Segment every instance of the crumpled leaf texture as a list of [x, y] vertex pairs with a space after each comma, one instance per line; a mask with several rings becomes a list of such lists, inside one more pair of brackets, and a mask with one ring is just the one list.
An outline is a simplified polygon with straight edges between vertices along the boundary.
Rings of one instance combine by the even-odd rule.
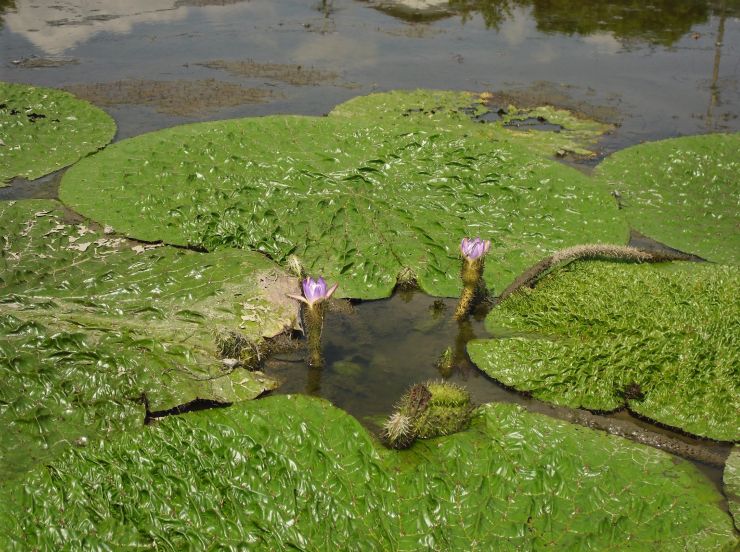
[[[486, 102], [486, 93], [479, 94], [461, 91], [417, 90], [398, 90], [355, 97], [335, 107], [330, 113], [329, 117], [365, 118], [375, 123], [418, 126], [427, 125], [441, 129], [459, 129], [470, 135], [476, 135], [485, 140], [509, 140], [519, 143], [539, 155], [552, 156], [566, 152], [590, 157], [596, 155], [591, 149], [604, 134], [613, 130], [613, 125], [597, 122], [566, 110], [547, 106], [531, 108], [518, 108], [512, 105], [491, 105]], [[525, 128], [510, 128], [505, 125], [530, 118], [559, 126], [558, 132]], [[506, 111], [493, 117], [490, 111], [502, 108]], [[475, 118], [487, 115], [486, 123], [482, 124]]]
[[145, 394], [152, 411], [168, 409], [199, 398], [228, 402], [250, 399], [275, 386], [274, 382], [260, 373], [226, 369], [217, 356], [216, 333], [223, 330], [239, 331], [248, 341], [260, 338], [263, 329], [278, 321], [289, 326], [292, 313], [266, 301], [258, 284], [260, 276], [276, 269], [272, 263], [256, 253], [234, 250], [214, 255], [163, 247], [145, 250], [144, 246], [66, 220], [64, 210], [54, 201], [32, 200], [0, 204], [0, 224], [3, 246], [0, 274], [0, 422], [5, 429], [0, 439], [0, 478], [23, 471], [57, 447], [83, 436], [102, 435], [114, 429], [139, 425], [143, 420], [144, 408], [141, 398]]
[[82, 157], [103, 147], [114, 137], [116, 126], [112, 118], [100, 109], [64, 91], [21, 84], [0, 82], [0, 186], [14, 177], [19, 176], [30, 180], [35, 179], [74, 163]]
[[[721, 440], [740, 439], [740, 304], [740, 272], [734, 267], [687, 263], [662, 266], [585, 262], [571, 264], [544, 277], [533, 291], [522, 289], [493, 309], [486, 320], [487, 328], [502, 338], [470, 341], [467, 348], [474, 363], [492, 377], [518, 390], [531, 392], [537, 398], [561, 405], [611, 411], [626, 404], [630, 409], [653, 420], [698, 435]], [[623, 392], [636, 383], [638, 396], [631, 398]]]
[[468, 431], [420, 443], [404, 453], [380, 450], [355, 419], [324, 401], [302, 396], [277, 396], [224, 409], [167, 418], [155, 426], [121, 436], [117, 442], [71, 451], [47, 469], [34, 471], [22, 492], [0, 503], [0, 532], [4, 550], [110, 548], [296, 550], [601, 550], [731, 550], [737, 543], [730, 517], [719, 507], [720, 495], [693, 465], [648, 447], [524, 411], [510, 403], [482, 406]]
[[[555, 249], [583, 242], [625, 243], [628, 230], [607, 190], [574, 169], [555, 162], [507, 138], [508, 133], [493, 127], [485, 132], [459, 111], [461, 98], [453, 94], [430, 121], [419, 115], [403, 118], [396, 94], [386, 98], [395, 114], [324, 117], [275, 116], [182, 126], [121, 141], [95, 156], [82, 161], [66, 173], [59, 193], [63, 201], [78, 211], [135, 238], [179, 244], [196, 244], [212, 249], [225, 246], [262, 250], [280, 263], [293, 253], [303, 261], [308, 272], [339, 282], [340, 295], [368, 299], [389, 296], [400, 272], [410, 269], [426, 293], [451, 297], [460, 293], [458, 248], [461, 237], [479, 235], [494, 241], [484, 276], [490, 288], [499, 292], [525, 268]], [[415, 105], [434, 104], [435, 97], [421, 96]]]
[[597, 168], [596, 176], [612, 189], [622, 193], [623, 210], [631, 226], [648, 236], [680, 250], [698, 255], [713, 262], [737, 265], [740, 261], [740, 233], [738, 229], [738, 208], [740, 201], [740, 133], [685, 137], [642, 144], [614, 153]]

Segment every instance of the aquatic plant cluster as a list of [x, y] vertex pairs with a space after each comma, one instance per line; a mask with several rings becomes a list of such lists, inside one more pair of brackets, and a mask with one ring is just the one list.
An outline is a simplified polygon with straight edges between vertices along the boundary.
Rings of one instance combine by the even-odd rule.
[[[60, 199], [93, 222], [72, 221], [58, 201], [28, 200], [0, 204], [3, 247], [0, 268], [0, 420], [6, 429], [0, 443], [0, 550], [122, 548], [340, 549], [349, 541], [371, 550], [453, 549], [734, 550], [739, 540], [718, 490], [694, 465], [654, 449], [505, 404], [472, 405], [469, 391], [442, 381], [411, 385], [382, 427], [385, 449], [354, 419], [321, 399], [302, 396], [257, 398], [277, 384], [259, 371], [263, 338], [302, 327], [307, 333], [309, 370], [321, 371], [324, 318], [335, 294], [357, 299], [386, 298], [402, 275], [430, 294], [460, 298], [454, 317], [463, 324], [482, 300], [492, 299], [486, 326], [495, 338], [473, 340], [467, 346], [475, 365], [497, 380], [547, 402], [597, 410], [622, 408], [696, 435], [729, 441], [740, 440], [740, 381], [737, 337], [740, 279], [727, 190], [736, 190], [740, 135], [712, 135], [645, 144], [608, 157], [591, 178], [550, 158], [556, 151], [589, 156], [594, 141], [610, 128], [549, 107], [535, 111], [557, 119], [561, 133], [515, 132], [496, 122], [483, 125], [472, 120], [489, 109], [488, 96], [459, 92], [416, 91], [375, 94], [340, 104], [328, 117], [275, 116], [182, 126], [121, 141], [76, 163], [62, 178]], [[57, 91], [2, 84], [0, 90], [27, 110], [0, 108], [0, 139], [29, 149], [28, 159], [3, 146], [1, 179], [34, 175], [39, 148], [71, 138], [42, 170], [56, 170], [100, 148], [111, 138], [112, 120], [90, 105]], [[624, 245], [632, 227], [718, 264], [657, 264], [666, 259]], [[730, 512], [738, 512], [737, 446], [724, 473]], [[232, 404], [227, 408], [164, 417], [193, 403]], [[440, 371], [451, 369], [455, 354], [449, 347], [440, 359]], [[56, 104], [80, 116], [56, 123]], [[81, 145], [86, 124], [98, 125], [100, 132]], [[667, 217], [681, 223], [664, 235]]]
[[[526, 139], [497, 123], [478, 125], [462, 109], [486, 110], [479, 96], [468, 93], [418, 91], [372, 95], [347, 101], [325, 117], [269, 116], [180, 126], [118, 142], [66, 171], [60, 190], [61, 199], [76, 210], [130, 237], [212, 250], [224, 247], [261, 251], [282, 265], [292, 257], [300, 258], [308, 275], [321, 275], [339, 284], [343, 296], [355, 299], [377, 299], [389, 296], [397, 286], [399, 274], [412, 275], [418, 287], [431, 295], [453, 297], [461, 295], [459, 240], [475, 234], [496, 244], [482, 273], [487, 288], [495, 294], [546, 252], [581, 243], [621, 243], [628, 238], [628, 228], [612, 197], [593, 179], [548, 158], [555, 149], [589, 145], [602, 131], [592, 129], [576, 141], [566, 130], [546, 140]], [[542, 214], [557, 213], [558, 225]], [[131, 160], [148, 158], [146, 165]]]
[[[309, 276], [304, 279], [301, 283], [303, 295], [288, 294], [288, 296], [303, 303], [305, 307], [303, 311], [303, 320], [308, 338], [308, 365], [318, 367], [323, 365], [321, 350], [321, 337], [323, 329], [325, 306], [324, 302], [332, 297], [339, 284], [328, 287], [326, 282], [321, 275], [315, 280]], [[466, 316], [475, 303], [485, 297], [486, 293], [483, 277], [484, 257], [490, 248], [491, 242], [478, 237], [470, 239], [466, 237], [461, 241], [460, 248], [463, 259], [461, 274], [463, 289], [460, 300], [455, 312], [455, 318], [461, 320]], [[394, 446], [401, 440], [400, 435], [404, 434], [412, 435], [407, 416], [399, 415], [396, 420], [394, 433], [400, 436], [391, 440]], [[415, 430], [414, 435], [419, 432]]]

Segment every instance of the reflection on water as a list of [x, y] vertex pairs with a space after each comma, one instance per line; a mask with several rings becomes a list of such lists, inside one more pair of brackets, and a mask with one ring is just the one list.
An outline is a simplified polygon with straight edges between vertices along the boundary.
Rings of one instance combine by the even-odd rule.
[[[541, 33], [599, 37], [598, 43], [613, 40], [624, 46], [636, 41], [667, 46], [673, 45], [697, 24], [706, 23], [711, 15], [740, 16], [740, 6], [738, 2], [708, 1], [676, 2], [672, 0], [654, 0], [649, 3], [638, 0], [605, 0], [597, 2], [585, 2], [580, 0], [371, 0], [371, 5], [387, 14], [409, 22], [429, 22], [455, 16], [464, 24], [473, 17], [481, 17], [487, 28], [501, 32], [504, 23], [521, 20], [521, 9], [536, 22], [536, 29]], [[188, 14], [188, 7], [223, 6], [241, 3], [247, 0], [60, 0], [54, 3], [36, 2], [29, 0], [0, 0], [0, 26], [4, 20], [8, 29], [25, 37], [40, 49], [49, 54], [61, 53], [103, 32], [122, 34], [131, 32], [137, 23], [165, 23], [185, 19]], [[330, 20], [338, 10], [332, 1], [322, 0], [316, 8]], [[330, 34], [335, 29], [324, 26], [323, 33]]]
[[3, 14], [7, 11], [15, 9], [15, 0], [0, 0], [0, 28], [3, 24]]
[[[537, 30], [543, 33], [555, 33], [587, 36], [608, 34], [624, 44], [637, 40], [669, 47], [690, 31], [694, 25], [707, 22], [710, 15], [715, 15], [728, 9], [724, 1], [705, 2], [700, 1], [678, 2], [671, 0], [654, 0], [648, 3], [641, 0], [602, 0], [595, 2], [579, 0], [452, 0], [446, 1], [424, 0], [382, 0], [373, 4], [379, 9], [391, 15], [410, 21], [428, 20], [459, 15], [464, 23], [474, 16], [480, 15], [488, 29], [500, 30], [503, 23], [516, 19], [517, 9], [527, 8], [536, 22]], [[729, 8], [736, 15], [740, 14], [740, 6], [736, 3]]]
[[547, 33], [553, 33], [589, 35], [601, 32], [608, 32], [624, 43], [637, 40], [669, 46], [689, 32], [694, 25], [707, 22], [710, 12], [710, 4], [706, 2], [663, 0], [601, 0], [597, 2], [585, 2], [581, 0], [517, 0], [520, 4], [530, 5], [539, 31]]
[[[0, 0], [0, 79], [61, 88], [89, 84], [102, 91], [127, 80], [180, 88], [178, 83], [218, 81], [213, 89], [228, 90], [236, 86], [260, 90], [269, 101], [255, 103], [247, 97], [228, 102], [201, 101], [162, 113], [142, 96], [115, 98], [105, 106], [118, 122], [119, 139], [185, 122], [280, 113], [322, 115], [349, 98], [378, 90], [429, 88], [517, 93], [534, 91], [547, 104], [560, 105], [540, 83], [556, 84], [570, 104], [618, 109], [621, 126], [601, 144], [605, 154], [642, 141], [716, 130], [739, 129], [737, 66], [740, 3], [696, 0], [677, 3], [661, 0], [640, 4], [633, 0], [578, 2], [571, 0], [449, 0], [316, 0], [309, 2], [279, 0], [57, 0], [48, 3], [35, 0]], [[298, 66], [338, 76], [335, 80], [299, 85], [262, 76], [214, 68], [214, 59], [229, 67], [241, 64]]]
[[184, 18], [187, 14], [187, 7], [181, 7], [179, 0], [64, 0], [52, 3], [40, 3], [24, 1], [15, 1], [15, 8], [4, 16], [5, 23], [10, 31], [24, 36], [37, 47], [47, 53], [54, 54], [60, 53], [90, 39], [97, 34], [105, 32], [121, 34], [130, 33], [136, 23], [164, 23]]

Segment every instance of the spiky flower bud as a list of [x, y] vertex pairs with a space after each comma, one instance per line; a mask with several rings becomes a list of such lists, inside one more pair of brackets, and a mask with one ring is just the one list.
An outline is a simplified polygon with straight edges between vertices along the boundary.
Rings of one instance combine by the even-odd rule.
[[482, 278], [484, 265], [484, 258], [490, 248], [491, 241], [477, 238], [465, 238], [461, 241], [460, 250], [464, 260], [463, 261], [461, 273], [461, 279], [463, 283], [463, 290], [454, 316], [458, 320], [464, 319], [477, 301], [481, 299], [485, 292], [485, 285]]
[[412, 386], [400, 399], [396, 410], [384, 424], [382, 435], [387, 444], [393, 448], [400, 449], [409, 447], [416, 438], [428, 438], [451, 434], [466, 428], [470, 421], [473, 409], [469, 393], [462, 387], [442, 381], [433, 381]]
[[413, 442], [415, 438], [412, 427], [412, 418], [405, 414], [399, 412], [395, 412], [388, 418], [383, 427], [383, 437], [390, 447], [398, 449], [404, 449], [409, 447]]

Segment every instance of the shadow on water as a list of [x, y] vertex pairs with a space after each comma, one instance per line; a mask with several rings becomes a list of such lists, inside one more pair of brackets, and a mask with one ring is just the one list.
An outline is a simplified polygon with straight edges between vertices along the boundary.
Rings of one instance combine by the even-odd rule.
[[[479, 311], [460, 324], [453, 317], [456, 299], [436, 299], [414, 290], [403, 290], [385, 300], [365, 302], [331, 310], [326, 314], [323, 333], [324, 368], [307, 367], [305, 346], [278, 354], [267, 360], [264, 371], [283, 382], [275, 393], [301, 393], [323, 397], [356, 417], [375, 434], [402, 394], [413, 384], [443, 378], [467, 388], [476, 403], [502, 402], [518, 404], [527, 410], [623, 436], [686, 457], [707, 459], [694, 462], [717, 486], [721, 485], [722, 471], [721, 465], [729, 452], [729, 445], [691, 437], [663, 428], [623, 411], [610, 414], [598, 414], [551, 405], [505, 387], [478, 370], [466, 354], [466, 344], [472, 339], [489, 337], [484, 327], [485, 312]], [[449, 363], [440, 362], [448, 348]]]

